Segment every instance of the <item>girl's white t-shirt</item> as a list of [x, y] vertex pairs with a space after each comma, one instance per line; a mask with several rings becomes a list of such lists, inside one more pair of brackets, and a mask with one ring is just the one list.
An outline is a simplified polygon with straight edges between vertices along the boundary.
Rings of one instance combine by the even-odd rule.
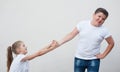
[[96, 55], [100, 53], [100, 45], [101, 43], [104, 39], [109, 37], [110, 36], [111, 36], [107, 29], [103, 26], [97, 27], [93, 26], [90, 22], [90, 20], [86, 20], [88, 21], [83, 21], [77, 24], [77, 26], [76, 26], [79, 32], [79, 37], [78, 35], [79, 38], [78, 43], [78, 47], [76, 51], [75, 57], [88, 60], [92, 59], [96, 59]]
[[13, 61], [10, 67], [10, 68], [9, 72], [29, 72], [29, 62], [28, 61], [22, 62], [20, 61], [26, 56], [24, 54], [20, 54], [16, 56]]

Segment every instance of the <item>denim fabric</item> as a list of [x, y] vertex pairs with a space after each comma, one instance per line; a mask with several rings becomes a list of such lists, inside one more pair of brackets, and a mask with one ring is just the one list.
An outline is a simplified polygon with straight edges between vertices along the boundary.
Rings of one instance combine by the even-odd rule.
[[76, 58], [75, 57], [74, 64], [74, 72], [85, 72], [86, 68], [87, 70], [87, 72], [99, 72], [100, 59], [97, 59], [87, 60]]

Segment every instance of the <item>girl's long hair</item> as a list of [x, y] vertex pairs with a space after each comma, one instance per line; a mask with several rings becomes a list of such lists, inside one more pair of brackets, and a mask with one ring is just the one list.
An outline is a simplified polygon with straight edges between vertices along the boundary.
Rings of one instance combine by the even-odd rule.
[[12, 49], [12, 47], [10, 45], [7, 49], [7, 72], [9, 72], [10, 67], [13, 60]]
[[[22, 41], [17, 41], [16, 42], [12, 44], [12, 46], [10, 46], [7, 48], [7, 72], [9, 72], [10, 69], [10, 67], [13, 60], [13, 53], [15, 54], [17, 54], [16, 49], [19, 48], [20, 45], [21, 45]], [[12, 53], [12, 52], [14, 52]]]

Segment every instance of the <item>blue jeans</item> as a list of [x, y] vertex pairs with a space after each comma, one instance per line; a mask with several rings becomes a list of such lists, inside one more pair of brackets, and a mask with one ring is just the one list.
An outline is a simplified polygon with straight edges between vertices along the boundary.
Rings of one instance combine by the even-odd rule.
[[86, 68], [87, 70], [87, 72], [99, 72], [100, 59], [87, 60], [81, 59], [75, 57], [74, 64], [74, 72], [85, 72]]

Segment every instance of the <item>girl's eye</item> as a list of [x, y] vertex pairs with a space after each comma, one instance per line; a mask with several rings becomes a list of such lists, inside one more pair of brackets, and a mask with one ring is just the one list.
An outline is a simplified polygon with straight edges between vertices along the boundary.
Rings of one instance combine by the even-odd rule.
[[22, 46], [25, 47], [25, 45]]

